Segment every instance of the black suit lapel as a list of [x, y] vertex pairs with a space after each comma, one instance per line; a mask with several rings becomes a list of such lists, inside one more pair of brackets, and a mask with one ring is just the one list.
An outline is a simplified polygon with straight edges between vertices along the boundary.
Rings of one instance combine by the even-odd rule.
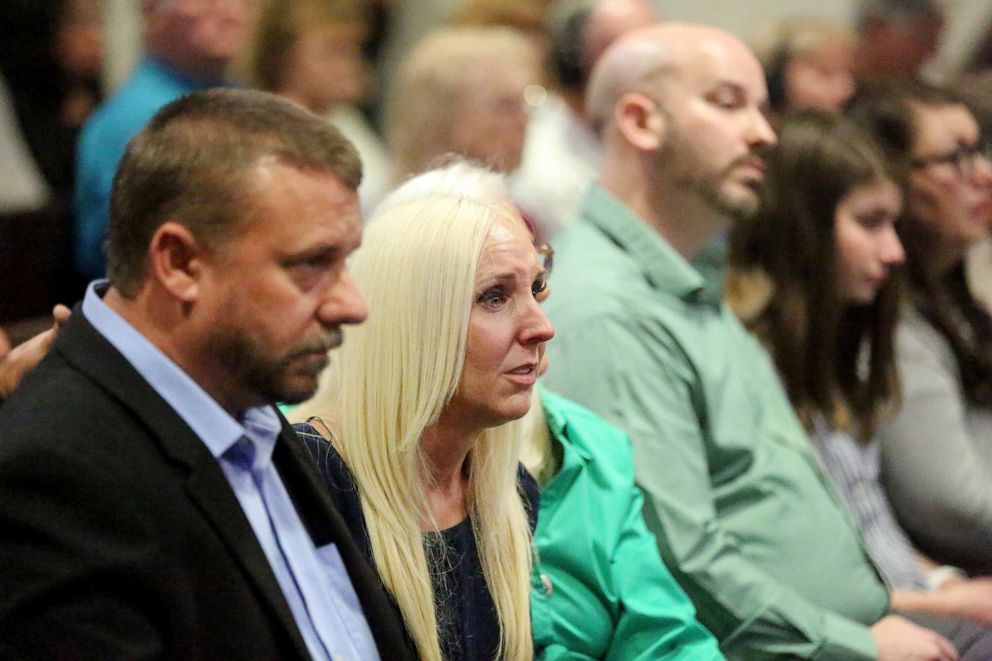
[[84, 373], [128, 409], [160, 444], [165, 454], [188, 469], [187, 492], [232, 553], [293, 643], [300, 658], [308, 658], [309, 654], [281, 589], [245, 515], [220, 466], [203, 443], [180, 417], [106, 339], [91, 326], [77, 306], [70, 320], [56, 342], [55, 350], [61, 353], [68, 362]]
[[273, 460], [293, 501], [316, 545], [335, 543], [349, 575], [382, 658], [390, 661], [416, 658], [411, 640], [403, 625], [399, 609], [388, 594], [363, 553], [356, 543], [321, 482], [310, 454], [289, 424], [283, 419], [283, 430], [273, 454]]

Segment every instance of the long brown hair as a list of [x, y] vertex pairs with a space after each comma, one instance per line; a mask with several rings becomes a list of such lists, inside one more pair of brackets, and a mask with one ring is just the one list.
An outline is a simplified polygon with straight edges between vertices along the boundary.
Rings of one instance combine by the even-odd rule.
[[[965, 279], [963, 262], [944, 274], [934, 276], [929, 266], [933, 237], [925, 224], [907, 209], [899, 225], [900, 236], [905, 247], [910, 300], [915, 308], [946, 340], [956, 360], [962, 388], [968, 401], [976, 405], [992, 408], [992, 318], [971, 292]], [[967, 105], [950, 91], [915, 82], [875, 86], [865, 89], [852, 100], [848, 114], [872, 133], [885, 152], [892, 166], [908, 181], [916, 138], [916, 113], [921, 109]]]
[[[804, 111], [787, 117], [781, 128], [778, 145], [769, 153], [767, 178], [759, 213], [735, 227], [731, 235], [731, 276], [728, 288], [732, 305], [769, 349], [797, 414], [809, 429], [816, 415], [823, 415], [831, 425], [869, 439], [884, 411], [898, 399], [898, 383], [894, 361], [893, 336], [898, 307], [898, 278], [890, 278], [870, 305], [853, 306], [843, 300], [837, 288], [835, 213], [840, 201], [855, 188], [890, 179], [882, 154], [864, 132], [844, 118], [821, 111]], [[755, 273], [770, 285], [759, 301], [752, 301]]]

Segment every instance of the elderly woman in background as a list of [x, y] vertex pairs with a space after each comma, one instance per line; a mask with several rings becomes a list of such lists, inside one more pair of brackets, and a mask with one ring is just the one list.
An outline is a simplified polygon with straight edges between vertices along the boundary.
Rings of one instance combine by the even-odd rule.
[[[696, 619], [692, 604], [662, 563], [654, 537], [647, 531], [641, 513], [644, 498], [634, 484], [632, 452], [628, 436], [586, 409], [559, 396], [535, 389], [533, 402], [524, 421], [527, 440], [521, 459], [542, 487], [538, 526], [534, 538], [539, 562], [532, 576], [531, 613], [536, 657], [545, 661], [562, 660], [622, 659], [628, 661], [691, 659], [697, 661], [722, 659], [715, 640]], [[505, 177], [463, 161], [456, 161], [408, 180], [383, 202], [383, 206], [407, 203], [440, 195], [452, 195], [506, 205], [509, 198]]]
[[528, 601], [532, 526], [527, 514], [536, 510], [536, 486], [517, 462], [523, 440], [520, 418], [527, 412], [545, 345], [554, 333], [539, 304], [546, 295], [547, 271], [520, 217], [508, 206], [453, 197], [438, 197], [392, 207], [371, 220], [350, 272], [376, 314], [351, 333], [338, 353], [330, 383], [296, 414], [320, 416], [302, 430], [338, 506], [355, 535], [364, 544], [384, 584], [398, 604], [422, 659], [529, 659], [533, 654]]
[[897, 332], [896, 357], [903, 389], [903, 406], [879, 429], [882, 442], [882, 477], [896, 513], [918, 546], [937, 561], [980, 574], [992, 574], [992, 319], [972, 294], [965, 281], [963, 264], [968, 248], [988, 234], [992, 220], [992, 169], [988, 147], [970, 110], [946, 92], [917, 84], [867, 90], [853, 101], [849, 113], [878, 137], [893, 167], [907, 180], [905, 212], [898, 226], [906, 250], [910, 300]]
[[525, 36], [509, 28], [448, 27], [440, 29], [421, 42], [408, 57], [389, 95], [385, 128], [387, 139], [396, 160], [396, 178], [400, 180], [425, 170], [443, 154], [454, 153], [505, 172], [512, 172], [520, 163], [528, 118], [524, 97], [527, 86], [542, 79], [540, 49]]

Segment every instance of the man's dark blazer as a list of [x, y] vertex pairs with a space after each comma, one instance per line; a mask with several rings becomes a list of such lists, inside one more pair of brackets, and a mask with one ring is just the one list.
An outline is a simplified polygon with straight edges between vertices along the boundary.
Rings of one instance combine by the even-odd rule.
[[[234, 493], [214, 457], [180, 417], [85, 319], [78, 306], [48, 357], [0, 409], [0, 658], [84, 658], [279, 659], [310, 658], [288, 605]], [[284, 428], [273, 454], [273, 461], [316, 545], [336, 543], [384, 661], [415, 658], [398, 613], [334, 509], [314, 470], [308, 452], [283, 420]]]

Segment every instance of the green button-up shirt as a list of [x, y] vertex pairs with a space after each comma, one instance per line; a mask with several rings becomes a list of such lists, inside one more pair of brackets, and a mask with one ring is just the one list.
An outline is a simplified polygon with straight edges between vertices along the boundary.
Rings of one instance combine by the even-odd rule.
[[869, 627], [888, 612], [888, 593], [864, 549], [857, 531], [815, 462], [805, 431], [796, 418], [765, 352], [720, 300], [718, 290], [704, 290], [703, 278], [666, 241], [602, 188], [592, 188], [580, 217], [560, 238], [548, 310], [558, 334], [549, 347], [548, 386], [585, 405], [624, 428], [634, 443], [636, 476], [647, 497], [646, 523], [656, 536], [664, 560], [695, 603], [700, 621], [718, 637], [728, 658], [755, 659], [782, 654], [814, 659], [875, 659], [878, 653]]

